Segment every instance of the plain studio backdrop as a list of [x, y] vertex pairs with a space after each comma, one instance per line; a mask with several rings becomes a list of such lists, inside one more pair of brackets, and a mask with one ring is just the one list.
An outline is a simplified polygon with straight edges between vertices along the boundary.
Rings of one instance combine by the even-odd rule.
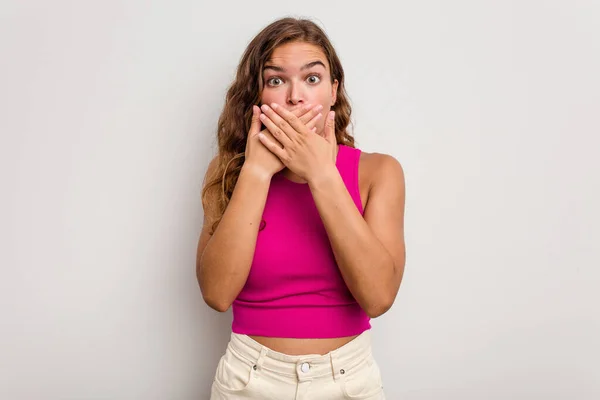
[[402, 162], [406, 176], [406, 273], [394, 307], [374, 321], [374, 352], [381, 366], [386, 393], [390, 400], [600, 399], [600, 232], [600, 166], [597, 158], [600, 148], [600, 4], [596, 1], [494, 1], [304, 2], [287, 6], [275, 1], [231, 2], [112, 0], [91, 2], [61, 1], [3, 1], [0, 7], [0, 128], [1, 136], [0, 257], [0, 398], [8, 400], [102, 399], [145, 400], [207, 399], [215, 368], [229, 338], [231, 312], [220, 314], [204, 305], [195, 277], [196, 244], [202, 221], [200, 194], [205, 168], [215, 152], [215, 128], [227, 88], [246, 44], [267, 24], [284, 15], [310, 17], [327, 31], [345, 68], [358, 146], [366, 151], [392, 154]]

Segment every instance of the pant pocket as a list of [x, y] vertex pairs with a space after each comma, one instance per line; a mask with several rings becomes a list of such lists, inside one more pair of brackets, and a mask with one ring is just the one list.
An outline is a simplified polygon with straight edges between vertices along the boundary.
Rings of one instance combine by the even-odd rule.
[[374, 400], [383, 399], [383, 391], [381, 373], [378, 365], [372, 356], [370, 357], [344, 373], [343, 378], [342, 385], [344, 396], [349, 400]]
[[221, 358], [218, 364], [214, 379], [214, 384], [218, 390], [227, 393], [235, 393], [239, 394], [249, 390], [255, 379], [256, 370], [253, 363], [236, 354], [235, 352], [228, 348], [225, 353]]

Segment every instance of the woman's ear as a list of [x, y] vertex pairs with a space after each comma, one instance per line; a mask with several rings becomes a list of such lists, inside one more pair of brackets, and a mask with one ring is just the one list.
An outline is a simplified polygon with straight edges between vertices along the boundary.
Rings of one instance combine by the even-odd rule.
[[335, 79], [332, 85], [332, 102], [331, 106], [332, 106], [336, 103], [337, 99], [337, 91], [339, 84], [338, 80], [336, 79]]

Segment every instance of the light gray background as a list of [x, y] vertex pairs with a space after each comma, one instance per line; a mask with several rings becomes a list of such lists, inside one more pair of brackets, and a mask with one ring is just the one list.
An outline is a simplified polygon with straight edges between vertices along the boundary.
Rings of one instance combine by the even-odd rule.
[[375, 348], [389, 399], [600, 399], [599, 235], [600, 169], [597, 154], [600, 148], [600, 4], [596, 1], [413, 1], [356, 3], [303, 1], [287, 6], [280, 1], [240, 2], [109, 0], [92, 2], [58, 1], [2, 1], [0, 8], [0, 173], [2, 192], [0, 199], [0, 399], [206, 399], [216, 364], [228, 340], [231, 313], [219, 314], [204, 306], [195, 278], [195, 250], [202, 219], [200, 191], [204, 171], [214, 152], [214, 131], [233, 72], [247, 43], [264, 26], [282, 15], [311, 16], [329, 33], [346, 70], [358, 144], [363, 150], [390, 153], [405, 167], [407, 190], [406, 219], [407, 265], [403, 284], [392, 311], [373, 321]]

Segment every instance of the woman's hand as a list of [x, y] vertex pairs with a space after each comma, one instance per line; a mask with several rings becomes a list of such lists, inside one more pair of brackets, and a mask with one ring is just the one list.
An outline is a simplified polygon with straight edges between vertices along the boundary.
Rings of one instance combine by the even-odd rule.
[[[259, 107], [254, 104], [251, 127], [248, 133], [245, 155], [245, 160], [243, 168], [252, 170], [266, 179], [270, 179], [275, 174], [283, 169], [284, 165], [280, 159], [259, 142], [259, 135], [267, 137], [273, 145], [281, 149], [281, 144], [272, 137], [268, 129], [260, 130], [261, 126], [260, 111]], [[315, 125], [319, 118], [320, 105], [314, 107], [308, 104], [290, 114], [303, 126], [307, 129], [312, 129]]]
[[264, 113], [260, 117], [263, 123], [272, 136], [261, 133], [257, 136], [263, 145], [280, 160], [290, 170], [309, 183], [313, 182], [335, 170], [335, 165], [337, 146], [334, 121], [335, 113], [330, 111], [326, 120], [323, 137], [317, 134], [309, 126], [305, 126], [299, 118], [279, 105], [274, 103], [269, 107], [263, 104], [262, 109]]

